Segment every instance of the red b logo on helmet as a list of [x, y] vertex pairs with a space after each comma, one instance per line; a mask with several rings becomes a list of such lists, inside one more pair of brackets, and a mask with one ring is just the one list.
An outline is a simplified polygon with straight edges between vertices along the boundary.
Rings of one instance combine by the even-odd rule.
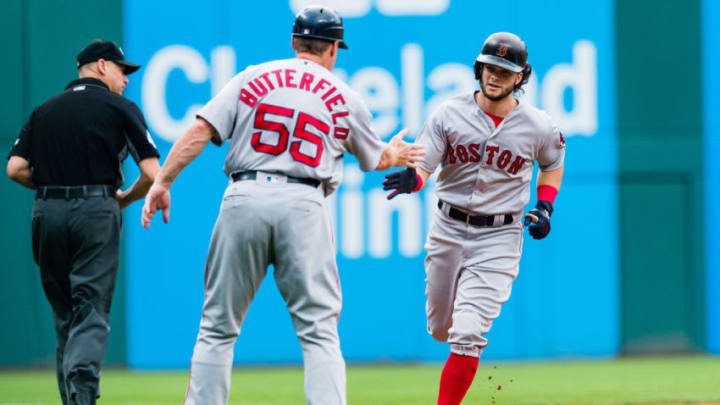
[[496, 54], [496, 55], [500, 57], [504, 57], [507, 53], [508, 48], [507, 44], [505, 44], [501, 43]]

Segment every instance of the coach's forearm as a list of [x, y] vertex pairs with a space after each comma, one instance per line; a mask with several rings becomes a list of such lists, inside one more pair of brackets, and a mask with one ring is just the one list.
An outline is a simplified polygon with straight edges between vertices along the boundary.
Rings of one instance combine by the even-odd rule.
[[156, 177], [155, 182], [169, 189], [171, 185], [183, 169], [199, 155], [212, 138], [215, 129], [203, 119], [198, 118], [194, 123], [176, 142], [171, 149], [167, 158], [160, 171]]
[[396, 159], [397, 153], [390, 144], [386, 144], [386, 146], [383, 151], [381, 155], [380, 160], [378, 164], [374, 170], [379, 171], [383, 171], [388, 169], [393, 166], [393, 164]]

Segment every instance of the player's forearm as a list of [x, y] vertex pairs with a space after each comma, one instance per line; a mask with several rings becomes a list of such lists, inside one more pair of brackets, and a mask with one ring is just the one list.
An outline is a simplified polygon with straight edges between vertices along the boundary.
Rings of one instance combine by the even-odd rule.
[[562, 183], [563, 173], [564, 167], [562, 166], [557, 169], [551, 171], [545, 172], [539, 171], [538, 176], [537, 183], [538, 187], [543, 185], [552, 187], [559, 190]]
[[155, 181], [161, 185], [169, 189], [171, 185], [183, 169], [199, 155], [211, 139], [213, 135], [213, 128], [202, 119], [197, 119], [193, 125], [178, 140], [173, 146]]
[[551, 207], [560, 188], [562, 182], [563, 170], [562, 166], [559, 168], [551, 171], [545, 172], [540, 171], [538, 174], [537, 185], [537, 198], [538, 204], [545, 202], [549, 203]]
[[417, 169], [416, 167], [416, 172], [422, 181], [421, 182], [420, 187], [418, 187], [416, 191], [419, 191], [423, 189], [427, 183], [428, 178], [432, 174], [423, 170], [418, 167]]

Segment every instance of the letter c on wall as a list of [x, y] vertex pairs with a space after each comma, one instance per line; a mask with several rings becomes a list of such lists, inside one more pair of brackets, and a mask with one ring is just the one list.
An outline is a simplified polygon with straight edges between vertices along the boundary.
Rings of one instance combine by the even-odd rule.
[[188, 128], [194, 120], [197, 112], [203, 105], [194, 104], [189, 107], [182, 119], [176, 120], [171, 117], [168, 111], [166, 100], [166, 89], [169, 73], [174, 69], [181, 69], [189, 81], [193, 83], [201, 83], [208, 80], [208, 65], [200, 53], [194, 49], [184, 45], [170, 45], [157, 52], [149, 61], [142, 82], [142, 104], [150, 127], [158, 136], [171, 143], [181, 136], [184, 130]]

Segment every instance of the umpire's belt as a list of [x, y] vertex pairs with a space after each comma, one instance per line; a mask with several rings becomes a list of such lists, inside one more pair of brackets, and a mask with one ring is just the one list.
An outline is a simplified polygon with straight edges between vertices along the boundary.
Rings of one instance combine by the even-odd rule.
[[235, 181], [250, 180], [255, 180], [258, 178], [258, 174], [268, 176], [268, 182], [272, 183], [272, 180], [274, 177], [285, 178], [287, 183], [297, 183], [309, 185], [313, 187], [316, 187], [320, 185], [320, 181], [316, 179], [306, 178], [301, 178], [284, 175], [273, 173], [253, 171], [247, 171], [243, 172], [236, 172], [231, 174], [231, 178]]
[[[471, 225], [482, 227], [490, 227], [494, 226], [507, 225], [513, 223], [513, 216], [509, 214], [485, 216], [479, 215], [471, 215], [458, 209], [439, 199], [438, 204], [438, 208], [444, 211], [452, 218]], [[496, 223], [496, 218], [498, 219], [497, 224]], [[500, 220], [502, 220], [502, 224], [500, 224]]]
[[83, 185], [81, 186], [42, 186], [38, 187], [35, 196], [36, 199], [73, 199], [95, 197], [115, 197], [116, 193], [115, 187], [108, 185]]

